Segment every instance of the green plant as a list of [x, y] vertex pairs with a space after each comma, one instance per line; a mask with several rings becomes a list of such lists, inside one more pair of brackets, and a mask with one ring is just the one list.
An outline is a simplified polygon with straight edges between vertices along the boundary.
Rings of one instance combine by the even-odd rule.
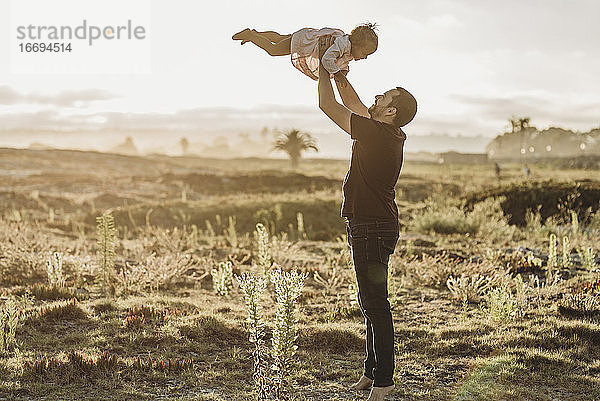
[[249, 329], [249, 340], [254, 346], [252, 354], [253, 358], [253, 377], [258, 400], [266, 399], [270, 391], [271, 387], [268, 372], [268, 355], [264, 338], [265, 333], [262, 312], [259, 301], [266, 289], [267, 281], [265, 277], [249, 273], [245, 273], [240, 276], [235, 276], [244, 295], [248, 314], [247, 320]]
[[529, 232], [536, 233], [541, 233], [543, 229], [541, 213], [540, 214], [541, 205], [538, 206], [535, 212], [529, 208], [525, 214], [525, 224], [526, 228]]
[[585, 269], [589, 271], [593, 271], [595, 269], [596, 265], [596, 255], [593, 248], [589, 247], [586, 248], [579, 251], [581, 262], [582, 260], [582, 265]]
[[206, 231], [206, 235], [207, 243], [211, 246], [215, 245], [216, 239], [216, 234], [214, 229], [210, 221], [207, 219], [206, 221], [205, 219]]
[[112, 288], [111, 283], [114, 272], [114, 266], [115, 250], [117, 239], [117, 233], [115, 226], [114, 218], [109, 211], [104, 213], [104, 214], [96, 218], [97, 224], [99, 265], [101, 274], [100, 280], [105, 291], [109, 286]]
[[53, 287], [61, 288], [65, 286], [65, 279], [63, 275], [63, 263], [62, 256], [57, 252], [53, 252], [52, 257], [46, 263], [48, 280], [48, 284]]
[[547, 264], [548, 270], [557, 267], [558, 263], [557, 252], [557, 238], [555, 234], [551, 233], [549, 237], [549, 241], [548, 260]]
[[132, 367], [137, 370], [144, 371], [174, 372], [182, 372], [191, 369], [193, 365], [192, 361], [190, 359], [172, 358], [163, 359], [150, 356], [141, 357], [140, 355], [133, 358]]
[[328, 275], [322, 276], [317, 270], [313, 274], [313, 279], [319, 284], [323, 286], [326, 294], [333, 294], [338, 293], [339, 289], [344, 285], [346, 280], [344, 276], [339, 272], [337, 267], [334, 267]]
[[502, 240], [511, 239], [516, 231], [514, 227], [510, 226], [505, 216], [501, 205], [506, 199], [505, 197], [487, 198], [486, 199], [473, 205], [472, 211], [465, 213], [468, 224], [473, 228], [475, 234], [483, 238], [488, 238], [494, 240]]
[[293, 360], [297, 347], [295, 343], [298, 337], [297, 332], [296, 300], [301, 295], [307, 275], [298, 271], [284, 272], [279, 268], [270, 272], [270, 279], [275, 288], [276, 300], [276, 314], [272, 340], [273, 371], [275, 371], [273, 391], [277, 399], [284, 398], [287, 386], [287, 380], [291, 372]]
[[447, 279], [446, 284], [454, 299], [463, 302], [472, 302], [476, 303], [480, 301], [481, 297], [488, 291], [490, 287], [496, 280], [496, 278], [478, 274], [470, 275], [463, 273], [461, 276], [456, 278], [452, 275]]
[[410, 227], [413, 231], [428, 233], [432, 231], [441, 234], [450, 234], [457, 233], [462, 234], [475, 232], [475, 230], [467, 220], [462, 208], [463, 204], [442, 198], [428, 198], [425, 202], [425, 208], [418, 213], [414, 215], [410, 223]]
[[79, 301], [75, 298], [66, 301], [51, 305], [41, 307], [37, 312], [37, 316], [40, 320], [49, 321], [74, 320], [84, 319], [87, 317], [87, 313], [80, 306]]
[[114, 285], [119, 294], [140, 294], [147, 290], [154, 291], [174, 285], [188, 278], [186, 274], [194, 261], [193, 257], [188, 253], [184, 253], [172, 252], [159, 257], [154, 253], [146, 256], [137, 264], [126, 262], [124, 267], [120, 269], [119, 273], [114, 275]]
[[7, 352], [18, 346], [16, 338], [16, 329], [23, 324], [25, 316], [24, 310], [33, 303], [33, 298], [28, 292], [21, 296], [8, 298], [0, 309], [0, 353]]
[[211, 274], [213, 281], [213, 288], [218, 295], [225, 296], [229, 295], [231, 291], [233, 283], [233, 270], [231, 260], [226, 262], [219, 262], [217, 269], [212, 269]]
[[600, 316], [600, 297], [590, 294], [563, 294], [563, 295], [557, 306], [559, 313], [566, 316], [581, 317], [596, 318]]
[[190, 227], [191, 231], [188, 237], [188, 247], [192, 249], [196, 249], [197, 248], [199, 243], [198, 241], [199, 237], [199, 233], [198, 228], [196, 224], [192, 224]]
[[528, 265], [537, 267], [541, 267], [542, 265], [542, 261], [540, 258], [536, 257], [532, 251], [528, 251], [526, 254], [526, 261]]
[[297, 233], [299, 241], [301, 239], [305, 240], [308, 238], [304, 227], [304, 217], [302, 213], [303, 212], [298, 212], [297, 215]]
[[484, 301], [483, 309], [488, 317], [495, 321], [511, 321], [522, 315], [523, 312], [509, 287], [505, 285], [493, 288], [487, 292]]
[[570, 246], [569, 237], [564, 235], [563, 240], [562, 253], [561, 264], [563, 268], [569, 268], [573, 265], [572, 264], [570, 256]]
[[407, 240], [406, 243], [405, 249], [406, 255], [408, 258], [412, 258], [415, 254], [414, 242], [411, 240]]
[[228, 221], [228, 227], [224, 230], [225, 237], [230, 246], [234, 248], [237, 248], [239, 244], [238, 237], [236, 229], [236, 220], [235, 216], [229, 216]]
[[65, 287], [59, 287], [53, 286], [43, 283], [37, 283], [26, 288], [21, 288], [13, 291], [12, 295], [23, 295], [29, 292], [36, 300], [43, 301], [56, 300], [76, 298], [80, 299], [84, 298], [84, 294], [81, 293], [77, 294], [76, 291], [71, 288]]
[[257, 248], [257, 262], [259, 270], [264, 274], [270, 269], [272, 263], [271, 256], [269, 241], [269, 234], [265, 226], [261, 223], [257, 223], [255, 232]]
[[577, 212], [570, 210], [571, 220], [571, 224], [572, 232], [574, 233], [578, 233], [580, 228], [579, 218]]
[[527, 283], [523, 279], [519, 273], [515, 278], [512, 279], [512, 283], [515, 288], [515, 299], [519, 307], [523, 314], [525, 313], [525, 310], [529, 309], [529, 295], [533, 292], [533, 288]]
[[424, 209], [414, 215], [409, 227], [416, 231], [427, 233], [431, 231], [442, 234], [477, 234], [485, 238], [496, 239], [504, 239], [512, 237], [514, 231], [514, 227], [509, 226], [500, 204], [506, 199], [502, 197], [485, 199], [480, 202], [473, 204], [470, 211], [465, 208], [465, 202], [441, 197], [431, 197], [426, 200]]
[[437, 288], [444, 288], [448, 279], [451, 275], [456, 275], [458, 262], [449, 258], [447, 254], [431, 256], [423, 254], [421, 258], [415, 257], [409, 259], [400, 261], [398, 269], [403, 275], [406, 282], [412, 285]]

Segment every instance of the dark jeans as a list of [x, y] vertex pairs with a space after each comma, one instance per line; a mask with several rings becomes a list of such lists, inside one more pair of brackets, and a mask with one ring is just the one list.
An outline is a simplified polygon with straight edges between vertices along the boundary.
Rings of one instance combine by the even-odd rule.
[[346, 223], [347, 238], [351, 249], [358, 286], [358, 301], [365, 319], [366, 329], [366, 358], [364, 362], [364, 375], [374, 381], [373, 385], [378, 388], [393, 385], [394, 359], [394, 332], [387, 287], [387, 274], [389, 257], [394, 251], [398, 238], [399, 230], [398, 223], [393, 221], [348, 219]]

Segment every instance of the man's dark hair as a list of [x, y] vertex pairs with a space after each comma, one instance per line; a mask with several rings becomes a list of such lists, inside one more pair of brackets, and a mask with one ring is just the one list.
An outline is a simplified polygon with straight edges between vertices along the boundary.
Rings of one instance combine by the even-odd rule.
[[396, 87], [396, 89], [399, 93], [393, 97], [388, 107], [396, 107], [396, 114], [393, 121], [393, 125], [397, 127], [402, 127], [412, 121], [417, 111], [417, 102], [413, 95], [405, 89], [401, 87]]
[[372, 44], [377, 48], [378, 44], [378, 36], [376, 32], [377, 24], [373, 23], [366, 23], [358, 26], [353, 29], [350, 34], [352, 38], [354, 43], [360, 43], [365, 46], [368, 42]]

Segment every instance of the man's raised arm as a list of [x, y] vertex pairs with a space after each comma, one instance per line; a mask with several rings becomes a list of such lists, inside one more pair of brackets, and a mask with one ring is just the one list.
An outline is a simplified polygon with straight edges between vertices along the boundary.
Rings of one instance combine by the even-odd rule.
[[370, 113], [369, 115], [368, 109], [362, 102], [358, 96], [354, 89], [344, 74], [340, 73], [341, 74], [336, 74], [335, 79], [336, 85], [341, 98], [345, 106], [353, 112], [366, 118], [370, 118]]
[[[319, 107], [328, 117], [347, 133], [350, 134], [350, 123], [351, 111], [336, 101], [330, 79], [330, 74], [320, 63], [319, 68], [318, 93], [319, 95]], [[327, 47], [326, 38], [320, 38], [319, 43], [319, 56], [321, 58]]]

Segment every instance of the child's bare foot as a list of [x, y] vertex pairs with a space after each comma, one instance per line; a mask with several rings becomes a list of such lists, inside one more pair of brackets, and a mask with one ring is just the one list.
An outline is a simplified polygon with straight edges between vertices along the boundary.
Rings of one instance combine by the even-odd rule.
[[382, 387], [372, 387], [371, 392], [367, 401], [383, 401], [388, 393], [389, 393], [394, 389], [394, 385], [390, 385], [392, 386]]
[[233, 35], [232, 38], [234, 40], [239, 40], [243, 41], [240, 43], [243, 44], [249, 41], [249, 36], [251, 35], [252, 31], [248, 28], [245, 29]]
[[350, 389], [357, 390], [365, 390], [371, 388], [373, 383], [373, 380], [363, 375], [358, 381], [350, 386]]

